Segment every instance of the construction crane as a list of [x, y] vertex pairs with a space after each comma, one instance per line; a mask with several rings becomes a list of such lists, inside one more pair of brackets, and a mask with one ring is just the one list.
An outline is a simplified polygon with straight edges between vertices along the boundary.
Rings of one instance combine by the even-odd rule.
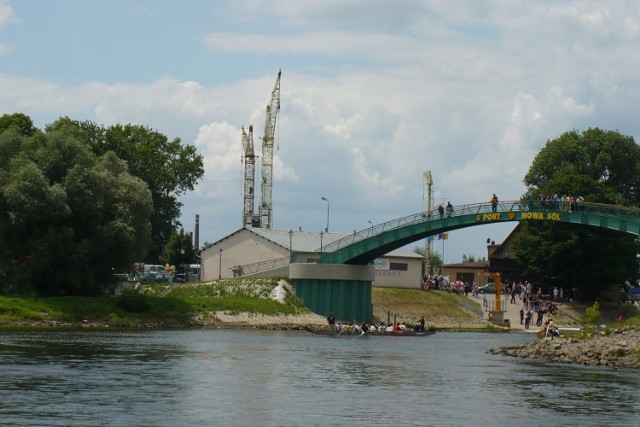
[[276, 122], [280, 108], [280, 90], [281, 70], [279, 70], [274, 88], [271, 95], [271, 100], [269, 104], [266, 108], [266, 113], [264, 133], [262, 140], [262, 165], [261, 169], [262, 179], [261, 183], [260, 218], [260, 227], [271, 229], [272, 225], [272, 188], [273, 182], [272, 178], [273, 174], [273, 151]]
[[[428, 219], [431, 214], [432, 204], [432, 187], [433, 183], [430, 169], [429, 171], [425, 171], [423, 175], [427, 185], [427, 213]], [[425, 241], [425, 274], [432, 274], [431, 257], [431, 243], [428, 237]]]
[[243, 205], [242, 226], [259, 226], [259, 217], [253, 214], [255, 205], [254, 199], [255, 179], [255, 158], [253, 138], [253, 126], [249, 125], [247, 133], [242, 126], [242, 145], [244, 153], [242, 159], [244, 163], [243, 198]]

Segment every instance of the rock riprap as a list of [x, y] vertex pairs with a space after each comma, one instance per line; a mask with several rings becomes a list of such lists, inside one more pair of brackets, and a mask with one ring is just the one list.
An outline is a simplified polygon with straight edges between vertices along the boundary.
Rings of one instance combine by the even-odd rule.
[[526, 344], [491, 349], [488, 353], [505, 355], [515, 357], [547, 360], [552, 362], [607, 366], [623, 368], [640, 369], [640, 327], [632, 327], [624, 329], [615, 329], [607, 333], [603, 332], [597, 333], [592, 338], [570, 338], [542, 339]]

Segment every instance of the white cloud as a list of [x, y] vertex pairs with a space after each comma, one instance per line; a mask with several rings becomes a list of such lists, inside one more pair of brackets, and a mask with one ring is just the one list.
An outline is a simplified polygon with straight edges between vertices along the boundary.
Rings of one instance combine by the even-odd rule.
[[0, 0], [0, 27], [1, 27], [11, 19], [13, 15], [13, 10], [11, 6], [7, 0]]
[[139, 83], [98, 81], [64, 85], [45, 78], [31, 78], [8, 74], [0, 75], [0, 103], [4, 110], [94, 120], [102, 124], [127, 123], [144, 124], [196, 146], [205, 159], [205, 176], [192, 196], [185, 199], [185, 214], [213, 212], [220, 224], [210, 242], [240, 224], [242, 170], [240, 128], [253, 123], [256, 149], [259, 154], [265, 110], [275, 79], [275, 70], [262, 74], [265, 67], [282, 60], [282, 106], [278, 122], [280, 150], [274, 151], [274, 226], [320, 229], [324, 220], [322, 194], [331, 200], [333, 229], [342, 231], [418, 211], [424, 205], [422, 173], [429, 168], [433, 172], [435, 197], [449, 199], [455, 204], [486, 201], [494, 191], [504, 200], [518, 198], [524, 190], [522, 180], [539, 148], [565, 131], [593, 126], [614, 129], [640, 140], [640, 128], [633, 113], [640, 107], [640, 81], [636, 71], [640, 65], [638, 6], [634, 3], [575, 2], [509, 2], [496, 5], [474, 2], [335, 2], [280, 1], [276, 16], [268, 13], [268, 2], [236, 3], [255, 20], [270, 19], [269, 30], [258, 29], [255, 34], [218, 31], [205, 36], [206, 58], [223, 67], [233, 66], [236, 55], [260, 71], [244, 73], [242, 79], [198, 81], [192, 77], [181, 79], [169, 76]]

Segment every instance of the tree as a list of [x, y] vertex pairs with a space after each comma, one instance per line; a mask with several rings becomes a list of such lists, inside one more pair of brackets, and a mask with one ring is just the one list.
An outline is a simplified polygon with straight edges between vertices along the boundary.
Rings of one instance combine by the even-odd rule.
[[37, 130], [34, 126], [32, 121], [30, 117], [24, 114], [20, 113], [15, 113], [13, 114], [4, 114], [0, 119], [0, 133], [12, 127], [16, 128], [20, 134], [27, 136], [33, 136]]
[[474, 255], [469, 255], [463, 254], [462, 258], [462, 262], [465, 263], [469, 262], [470, 263], [478, 261]]
[[180, 224], [179, 220], [182, 203], [178, 202], [178, 197], [194, 189], [196, 183], [204, 175], [203, 157], [197, 154], [194, 146], [182, 144], [179, 138], [169, 140], [165, 135], [143, 126], [131, 125], [116, 125], [105, 128], [89, 121], [79, 122], [65, 117], [48, 126], [47, 130], [51, 130], [63, 127], [88, 144], [97, 156], [112, 151], [121, 159], [127, 162], [130, 173], [146, 182], [152, 195], [153, 205], [153, 213], [150, 219], [151, 225], [152, 243], [147, 256], [147, 261], [154, 262], [160, 259], [163, 249]]
[[13, 285], [11, 290], [17, 290], [18, 276], [39, 292], [52, 295], [101, 293], [111, 285], [113, 270], [122, 271], [146, 251], [150, 238], [149, 218], [152, 211], [151, 195], [145, 183], [127, 172], [127, 164], [111, 153], [96, 156], [87, 145], [62, 129], [35, 133], [29, 137], [14, 127], [0, 133], [0, 153], [7, 154], [0, 159], [2, 170], [0, 174], [0, 244], [0, 271], [5, 284]]
[[[542, 196], [557, 195], [582, 196], [589, 202], [638, 206], [640, 202], [640, 148], [631, 137], [621, 135], [617, 132], [589, 129], [581, 133], [576, 131], [566, 132], [556, 139], [548, 141], [535, 158], [524, 180], [528, 188], [525, 198], [538, 199]], [[602, 290], [637, 276], [639, 264], [636, 255], [640, 249], [635, 237], [624, 233], [563, 223], [530, 222], [522, 225], [520, 234], [514, 242], [515, 252], [528, 277], [543, 284], [575, 289], [587, 297], [593, 298]]]
[[173, 234], [164, 248], [161, 260], [166, 264], [173, 265], [179, 268], [180, 266], [192, 264], [196, 262], [196, 253], [193, 244], [191, 233], [185, 233], [184, 229], [180, 229], [180, 231]]
[[[435, 252], [431, 252], [430, 257], [430, 263], [433, 273], [435, 273], [441, 270], [443, 264], [442, 259], [439, 253]], [[423, 274], [425, 273], [424, 268], [425, 270], [425, 259], [426, 261], [425, 252], [425, 248], [416, 246], [413, 250], [413, 252], [421, 256], [422, 256], [423, 260], [422, 264], [423, 268]]]

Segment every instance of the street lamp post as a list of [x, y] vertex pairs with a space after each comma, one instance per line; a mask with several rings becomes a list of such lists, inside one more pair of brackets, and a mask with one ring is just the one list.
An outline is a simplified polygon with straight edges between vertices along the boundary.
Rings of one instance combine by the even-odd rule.
[[330, 205], [330, 201], [326, 198], [323, 196], [321, 199], [327, 202], [327, 219], [325, 231], [327, 234], [329, 231], [329, 221]]
[[222, 256], [223, 250], [221, 247], [219, 250], [219, 280], [221, 279], [221, 275], [222, 261]]
[[292, 251], [292, 240], [293, 232], [291, 228], [289, 231], [290, 242], [289, 246], [290, 254]]
[[371, 220], [368, 220], [368, 222], [371, 226], [372, 229], [374, 226], [374, 225]]
[[323, 234], [324, 234], [322, 230], [320, 232], [320, 252], [322, 253], [323, 249], [322, 251], [323, 243]]

